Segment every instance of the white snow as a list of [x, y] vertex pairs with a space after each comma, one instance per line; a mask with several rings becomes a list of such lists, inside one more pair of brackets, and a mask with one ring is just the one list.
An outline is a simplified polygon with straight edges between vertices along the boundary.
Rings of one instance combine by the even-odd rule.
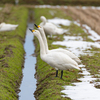
[[79, 79], [79, 80], [83, 82], [72, 83], [76, 86], [64, 86], [65, 90], [60, 91], [64, 93], [68, 95], [61, 95], [64, 97], [68, 96], [69, 97], [73, 100], [99, 100], [100, 98], [100, 93], [99, 95], [100, 89], [97, 89], [93, 86], [95, 85], [91, 83], [90, 85], [90, 81], [96, 80], [96, 78], [92, 78], [92, 77], [88, 71], [84, 68], [82, 68], [83, 73], [81, 74], [86, 75], [84, 77]]
[[69, 26], [72, 22], [66, 19], [56, 18], [52, 19], [48, 19], [48, 22], [50, 22], [57, 25], [61, 24], [65, 26]]
[[[36, 5], [33, 7], [38, 8], [62, 8], [62, 7], [66, 9], [69, 7], [64, 5], [63, 6], [57, 5], [54, 6], [50, 5], [49, 5]], [[90, 8], [100, 10], [100, 7], [98, 6], [99, 7], [91, 6], [90, 6]], [[89, 6], [82, 6], [82, 9], [86, 9], [89, 8]], [[73, 7], [80, 8], [80, 6], [79, 6], [75, 6]]]
[[[52, 44], [59, 45], [66, 46], [68, 50], [72, 51], [72, 52], [78, 56], [81, 54], [85, 54], [86, 52], [85, 53], [83, 52], [87, 49], [91, 49], [91, 45], [92, 46], [100, 48], [100, 45], [98, 43], [90, 42], [83, 41], [77, 40], [79, 41], [74, 40], [68, 40], [68, 37], [66, 36], [64, 36], [65, 40], [63, 41], [52, 42], [54, 43]], [[69, 39], [72, 38], [73, 38], [73, 36], [69, 36]], [[77, 38], [77, 37], [76, 36], [76, 38]]]
[[57, 6], [47, 5], [36, 5], [33, 7], [38, 8], [60, 8], [62, 6], [56, 5]]
[[[92, 27], [90, 27], [85, 24], [81, 25], [85, 28], [84, 31], [87, 32], [85, 29], [87, 29], [89, 34], [90, 34], [92, 35], [88, 37], [95, 41], [100, 40], [100, 35], [98, 35], [95, 31], [90, 28]], [[75, 24], [79, 26], [81, 26], [80, 23], [79, 23], [76, 21], [74, 21], [74, 25]]]

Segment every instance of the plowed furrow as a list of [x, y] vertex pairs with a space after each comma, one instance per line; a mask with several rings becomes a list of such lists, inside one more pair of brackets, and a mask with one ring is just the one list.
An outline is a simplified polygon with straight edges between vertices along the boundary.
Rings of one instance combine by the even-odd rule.
[[[89, 26], [95, 31], [99, 34], [100, 34], [100, 21], [99, 16], [100, 15], [96, 14], [98, 12], [100, 11], [98, 10], [95, 11], [97, 12], [95, 13], [93, 13], [94, 12], [95, 8], [94, 10], [91, 8], [91, 12], [89, 7], [89, 9], [83, 9], [80, 7], [81, 8], [71, 7], [69, 5], [68, 9], [67, 9], [64, 11], [68, 14], [66, 15], [69, 15], [76, 20], [76, 19], [81, 21], [80, 22], [80, 23], [85, 24], [87, 24]], [[92, 10], [94, 11], [92, 13]]]

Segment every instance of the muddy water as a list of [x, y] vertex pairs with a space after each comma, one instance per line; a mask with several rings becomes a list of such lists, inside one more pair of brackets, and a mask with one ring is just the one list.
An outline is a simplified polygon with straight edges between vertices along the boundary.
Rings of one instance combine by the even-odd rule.
[[36, 79], [34, 77], [35, 71], [36, 57], [33, 57], [32, 55], [34, 52], [35, 47], [33, 43], [33, 37], [34, 37], [30, 30], [28, 29], [31, 28], [33, 29], [33, 23], [28, 23], [28, 26], [26, 32], [26, 37], [24, 47], [26, 53], [25, 58], [25, 60], [23, 72], [23, 77], [22, 82], [20, 88], [21, 92], [19, 94], [19, 100], [35, 100], [34, 93], [34, 92], [36, 88]]

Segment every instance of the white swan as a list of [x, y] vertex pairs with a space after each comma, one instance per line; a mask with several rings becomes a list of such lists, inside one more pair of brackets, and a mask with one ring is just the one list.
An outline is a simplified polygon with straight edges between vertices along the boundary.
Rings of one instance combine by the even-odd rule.
[[18, 26], [19, 25], [7, 24], [3, 22], [3, 23], [0, 24], [0, 31], [8, 31], [15, 30]]
[[41, 24], [39, 25], [43, 27], [46, 34], [47, 35], [61, 34], [63, 34], [65, 31], [64, 30], [59, 28], [55, 25], [53, 23], [47, 22], [46, 18], [43, 16], [40, 17], [40, 18], [42, 22], [40, 23]]
[[43, 40], [41, 36], [39, 31], [38, 30], [34, 30], [30, 29], [31, 33], [32, 31], [34, 35], [38, 38], [40, 45], [40, 55], [41, 59], [47, 63], [51, 66], [56, 69], [56, 78], [58, 74], [58, 69], [62, 70], [61, 71], [61, 79], [63, 75], [63, 70], [71, 69], [75, 68], [73, 69], [79, 69], [77, 70], [81, 69], [79, 68], [77, 63], [72, 59], [68, 56], [60, 52], [52, 52], [46, 53], [44, 45]]
[[54, 49], [50, 50], [48, 49], [48, 45], [47, 41], [43, 28], [40, 26], [36, 26], [38, 25], [34, 24], [40, 32], [41, 36], [42, 36], [45, 48], [45, 49], [47, 53], [50, 52], [61, 52], [67, 55], [77, 62], [79, 65], [81, 62], [81, 61], [76, 55], [69, 51], [65, 49]]

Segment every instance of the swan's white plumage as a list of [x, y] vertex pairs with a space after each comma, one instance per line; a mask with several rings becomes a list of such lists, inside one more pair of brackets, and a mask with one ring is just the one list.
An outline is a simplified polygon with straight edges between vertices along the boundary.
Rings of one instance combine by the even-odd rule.
[[44, 61], [57, 70], [59, 69], [61, 70], [74, 69], [72, 68], [79, 69], [78, 64], [68, 56], [67, 56], [60, 52], [51, 52], [47, 54], [42, 58], [43, 60]]
[[43, 16], [40, 17], [40, 18], [42, 22], [41, 21], [40, 26], [42, 26], [43, 27], [46, 34], [49, 35], [59, 34], [63, 34], [64, 32], [64, 30], [59, 28], [55, 25], [53, 23], [47, 22], [47, 19]]
[[67, 55], [77, 62], [79, 65], [81, 63], [80, 59], [74, 54], [71, 52], [65, 49], [54, 49], [50, 50], [48, 49], [48, 45], [46, 37], [43, 29], [41, 25], [39, 28], [38, 26], [38, 30], [39, 30], [41, 35], [43, 39], [44, 44], [46, 52], [50, 52], [48, 53], [53, 52], [61, 52], [65, 54], [66, 55]]
[[3, 23], [0, 24], [0, 31], [8, 31], [15, 30], [18, 26], [19, 25], [7, 24], [3, 22]]
[[44, 45], [43, 40], [41, 36], [39, 31], [37, 30], [36, 30], [32, 33], [38, 38], [40, 45], [40, 55], [41, 59], [57, 70], [60, 69], [61, 70], [74, 69], [72, 68], [77, 69], [81, 69], [77, 66], [79, 65], [72, 59], [68, 56], [60, 52], [50, 52], [46, 53]]

